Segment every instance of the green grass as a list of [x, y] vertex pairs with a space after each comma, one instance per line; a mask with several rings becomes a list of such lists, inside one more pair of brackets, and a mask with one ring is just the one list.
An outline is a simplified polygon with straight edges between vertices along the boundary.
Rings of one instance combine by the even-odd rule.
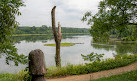
[[24, 77], [25, 74], [27, 74], [27, 71], [22, 71], [24, 70], [20, 71], [20, 72], [16, 74], [4, 73], [0, 74], [0, 81], [22, 81]]
[[137, 70], [135, 71], [134, 71], [122, 74], [118, 75], [110, 76], [112, 77], [103, 78], [95, 80], [90, 80], [93, 81], [137, 81]]
[[[61, 46], [72, 46], [76, 44], [73, 43], [61, 43]], [[46, 44], [43, 46], [55, 46], [57, 44]]]
[[0, 81], [19, 81], [16, 76], [17, 75], [13, 74], [3, 73], [4, 74], [0, 74]]

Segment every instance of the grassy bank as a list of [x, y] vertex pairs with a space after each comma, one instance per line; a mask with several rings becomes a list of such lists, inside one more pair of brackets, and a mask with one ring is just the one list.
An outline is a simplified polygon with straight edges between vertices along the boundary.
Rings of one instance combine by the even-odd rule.
[[13, 74], [3, 73], [4, 74], [0, 74], [0, 81], [21, 81], [18, 77], [17, 79], [17, 75]]
[[48, 78], [55, 77], [65, 76], [74, 75], [85, 74], [90, 73], [97, 72], [99, 71], [113, 69], [119, 67], [125, 66], [132, 63], [137, 61], [137, 55], [130, 55], [126, 56], [126, 55], [121, 57], [117, 57], [117, 59], [107, 59], [102, 61], [98, 61], [93, 63], [89, 63], [84, 65], [68, 65], [64, 67], [61, 67], [60, 69], [53, 67], [47, 68], [47, 72], [46, 77], [50, 77]]
[[4, 73], [0, 74], [0, 81], [23, 81], [24, 77], [24, 75], [28, 73], [27, 71], [20, 71], [20, 72], [16, 74]]
[[[76, 44], [73, 43], [61, 43], [61, 46], [72, 46]], [[46, 44], [43, 46], [56, 46], [56, 44]]]
[[[132, 63], [137, 61], [137, 55], [126, 55], [122, 56], [120, 58], [120, 56], [115, 59], [108, 59], [101, 61], [97, 61], [93, 63], [84, 64], [82, 65], [83, 64], [77, 65], [70, 65], [70, 64], [66, 66], [60, 68], [60, 69], [55, 67], [51, 67], [47, 68], [47, 75], [46, 73], [45, 77], [50, 78], [58, 77], [67, 76], [73, 75], [86, 74], [100, 71], [105, 70], [113, 69], [119, 67], [125, 66]], [[27, 74], [27, 72], [21, 71], [20, 73], [16, 74], [0, 74], [0, 81], [19, 81], [23, 80], [25, 74]], [[103, 81], [102, 79], [101, 81]], [[113, 81], [115, 81], [114, 79]]]
[[93, 81], [137, 81], [137, 70], [135, 71], [134, 71], [122, 74], [109, 77], [105, 78], [103, 78], [95, 80], [90, 80]]

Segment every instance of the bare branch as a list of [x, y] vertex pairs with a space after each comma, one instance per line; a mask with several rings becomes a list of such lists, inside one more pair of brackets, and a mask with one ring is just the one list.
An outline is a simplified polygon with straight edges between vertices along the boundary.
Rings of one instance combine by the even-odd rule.
[[55, 40], [55, 42], [59, 42], [56, 40], [58, 39], [56, 30], [55, 19], [55, 10], [56, 6], [54, 6], [51, 12], [52, 18], [52, 28]]

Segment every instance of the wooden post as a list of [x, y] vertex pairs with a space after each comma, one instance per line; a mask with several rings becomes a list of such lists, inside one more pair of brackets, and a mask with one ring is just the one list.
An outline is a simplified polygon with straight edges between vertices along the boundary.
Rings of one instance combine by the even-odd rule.
[[55, 41], [56, 45], [56, 53], [55, 57], [56, 67], [61, 67], [61, 61], [60, 54], [60, 50], [61, 36], [62, 36], [61, 31], [61, 27], [59, 21], [58, 24], [58, 34], [56, 31], [55, 18], [55, 10], [56, 6], [54, 6], [51, 12], [52, 20], [52, 28]]
[[35, 49], [37, 50], [32, 50], [29, 54], [29, 70], [31, 77], [32, 75], [32, 80], [30, 81], [46, 81], [46, 78], [44, 76], [46, 73], [46, 68], [45, 64], [44, 53], [39, 49]]

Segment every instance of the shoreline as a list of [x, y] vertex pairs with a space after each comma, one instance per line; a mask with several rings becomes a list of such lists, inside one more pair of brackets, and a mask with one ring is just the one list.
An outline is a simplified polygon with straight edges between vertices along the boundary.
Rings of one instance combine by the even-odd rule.
[[[25, 36], [38, 35], [53, 35], [51, 34], [14, 34], [11, 36]], [[64, 35], [71, 35], [72, 34], [73, 35], [78, 34], [79, 35], [84, 34], [85, 35], [89, 35], [89, 33], [61, 33]]]

